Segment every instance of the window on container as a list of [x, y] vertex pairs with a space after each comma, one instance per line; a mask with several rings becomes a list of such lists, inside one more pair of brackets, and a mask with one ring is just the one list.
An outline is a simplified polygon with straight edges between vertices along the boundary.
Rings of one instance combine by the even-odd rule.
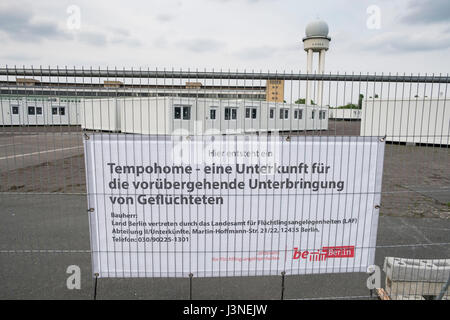
[[236, 120], [237, 118], [237, 110], [236, 108], [232, 108], [227, 107], [224, 111], [224, 119], [227, 120]]
[[325, 111], [319, 111], [319, 119], [325, 119], [326, 114]]
[[251, 108], [246, 108], [245, 111], [245, 118], [248, 119], [250, 118], [251, 112]]
[[52, 107], [52, 115], [57, 115], [58, 113], [58, 108], [56, 107]]
[[230, 113], [230, 108], [225, 108], [224, 113], [224, 120], [230, 120], [230, 115], [231, 111]]
[[181, 119], [181, 112], [182, 108], [180, 107], [174, 107], [174, 119]]
[[18, 115], [19, 113], [19, 106], [12, 106], [12, 114], [14, 115]]
[[257, 117], [257, 109], [256, 108], [252, 108], [252, 114], [251, 115], [252, 119], [256, 119]]
[[294, 111], [294, 119], [302, 119], [302, 109], [298, 109]]
[[183, 109], [183, 120], [190, 120], [191, 118], [191, 107], [189, 106], [184, 106]]
[[314, 119], [315, 117], [315, 110], [313, 110], [311, 115], [311, 119]]
[[59, 107], [59, 114], [61, 115], [65, 115], [65, 107]]
[[38, 115], [42, 115], [42, 107], [36, 107], [36, 114]]
[[210, 111], [210, 120], [216, 120], [216, 116], [217, 110], [215, 108], [211, 108]]
[[275, 108], [270, 108], [269, 113], [269, 117], [270, 119], [274, 119], [275, 115]]
[[35, 115], [35, 107], [33, 106], [28, 106], [28, 115]]
[[289, 115], [289, 110], [284, 108], [281, 108], [280, 111], [280, 119], [288, 119]]

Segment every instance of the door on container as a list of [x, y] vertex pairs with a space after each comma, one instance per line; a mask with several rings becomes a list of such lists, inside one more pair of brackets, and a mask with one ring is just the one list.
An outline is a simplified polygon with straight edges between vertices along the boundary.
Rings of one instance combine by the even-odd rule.
[[39, 105], [36, 105], [36, 115], [35, 119], [36, 123], [34, 124], [40, 125], [44, 125], [45, 123], [44, 106], [43, 104]]
[[43, 108], [42, 105], [35, 104], [33, 105], [27, 105], [25, 112], [26, 112], [26, 120], [24, 124], [29, 125], [40, 125], [44, 124]]
[[279, 112], [278, 117], [279, 115], [279, 121], [280, 125], [278, 127], [279, 130], [284, 131], [291, 130], [290, 113], [290, 109], [288, 108], [280, 108], [278, 112]]
[[11, 122], [11, 125], [20, 125], [21, 123], [21, 106], [18, 104], [11, 104], [10, 107], [10, 109], [7, 115], [4, 116], [9, 117], [9, 119], [5, 119], [5, 123]]
[[224, 107], [224, 124], [222, 127], [222, 133], [232, 133], [237, 131], [241, 128], [238, 128], [238, 108], [236, 107]]
[[305, 121], [302, 108], [295, 108], [292, 110], [293, 114], [292, 125], [292, 129], [299, 130], [303, 130], [305, 127]]
[[191, 118], [192, 109], [191, 105], [183, 104], [173, 104], [173, 128], [174, 134], [187, 135], [191, 135], [194, 130], [194, 122]]
[[220, 134], [220, 128], [221, 130], [220, 123], [220, 115], [219, 110], [221, 109], [217, 106], [211, 106], [207, 108], [206, 117], [206, 121], [205, 119], [206, 125], [206, 134]]
[[66, 106], [56, 105], [52, 105], [50, 109], [51, 115], [49, 124], [57, 125], [62, 124], [68, 124], [67, 119], [67, 110]]
[[259, 128], [260, 124], [258, 120], [258, 108], [254, 106], [246, 106], [244, 109], [245, 114], [244, 117], [244, 126], [243, 130], [247, 132], [259, 131], [262, 128]]

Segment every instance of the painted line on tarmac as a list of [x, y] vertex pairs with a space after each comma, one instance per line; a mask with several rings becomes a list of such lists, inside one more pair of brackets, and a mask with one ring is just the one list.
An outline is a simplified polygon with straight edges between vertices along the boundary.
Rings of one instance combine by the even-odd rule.
[[23, 154], [8, 156], [4, 157], [0, 157], [0, 160], [4, 160], [13, 158], [29, 156], [46, 153], [64, 151], [64, 150], [79, 149], [84, 147], [82, 146], [77, 146], [75, 147], [71, 147], [55, 149], [42, 151], [35, 152]]
[[8, 144], [0, 145], [0, 147], [4, 147], [18, 145], [23, 144], [21, 143], [15, 143], [11, 144]]

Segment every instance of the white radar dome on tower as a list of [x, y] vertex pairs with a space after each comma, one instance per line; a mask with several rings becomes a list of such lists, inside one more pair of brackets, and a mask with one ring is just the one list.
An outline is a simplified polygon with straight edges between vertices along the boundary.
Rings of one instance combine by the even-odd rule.
[[328, 37], [328, 34], [329, 30], [328, 25], [325, 21], [321, 20], [318, 20], [311, 22], [307, 25], [305, 29], [305, 33], [306, 37]]

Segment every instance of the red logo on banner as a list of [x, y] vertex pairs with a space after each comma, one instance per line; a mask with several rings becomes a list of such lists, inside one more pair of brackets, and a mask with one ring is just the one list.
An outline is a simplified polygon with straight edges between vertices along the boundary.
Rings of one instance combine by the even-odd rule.
[[294, 260], [301, 259], [305, 260], [309, 258], [309, 261], [323, 261], [329, 258], [354, 258], [355, 246], [336, 246], [334, 247], [324, 247], [320, 250], [316, 251], [302, 251], [295, 247], [293, 257]]
[[354, 250], [355, 250], [354, 246], [337, 246], [335, 247], [324, 247], [323, 246], [322, 251], [326, 252], [326, 257], [329, 258], [350, 258], [354, 257]]

